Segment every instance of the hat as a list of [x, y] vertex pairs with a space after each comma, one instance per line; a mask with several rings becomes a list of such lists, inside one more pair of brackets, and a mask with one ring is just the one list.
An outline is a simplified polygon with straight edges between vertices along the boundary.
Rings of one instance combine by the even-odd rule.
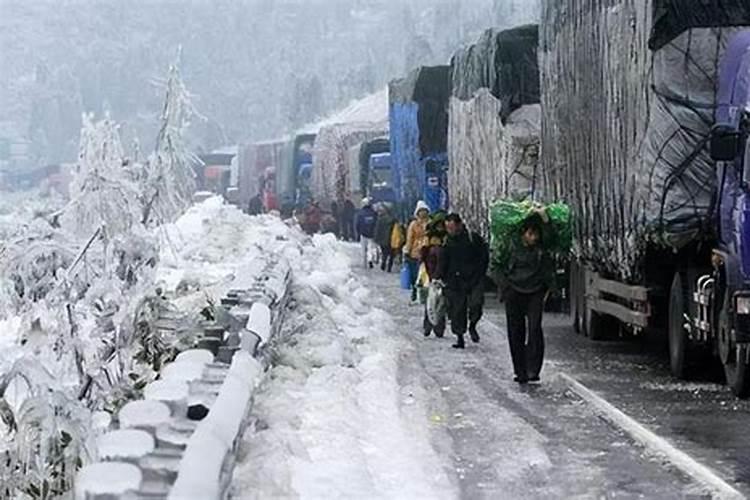
[[424, 210], [426, 210], [429, 214], [430, 212], [430, 208], [427, 204], [427, 203], [422, 200], [419, 200], [416, 205], [414, 212], [414, 216], [416, 217], [417, 216], [419, 211]]

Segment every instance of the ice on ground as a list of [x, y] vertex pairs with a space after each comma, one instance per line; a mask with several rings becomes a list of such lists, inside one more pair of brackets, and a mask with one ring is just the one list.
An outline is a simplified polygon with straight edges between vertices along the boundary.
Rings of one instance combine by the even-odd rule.
[[170, 417], [170, 411], [168, 406], [162, 402], [149, 400], [137, 400], [127, 403], [118, 413], [120, 428], [156, 427], [169, 421]]
[[115, 462], [102, 462], [85, 466], [78, 472], [76, 488], [76, 500], [85, 500], [88, 494], [104, 494], [121, 495], [129, 491], [134, 491], [139, 488], [142, 480], [142, 473], [135, 465]]
[[393, 334], [397, 328], [389, 314], [368, 305], [369, 293], [354, 275], [349, 254], [354, 248], [338, 242], [330, 236], [315, 236], [311, 245], [302, 247], [303, 257], [294, 261], [293, 296], [298, 305], [286, 320], [286, 341], [276, 348], [275, 363], [255, 400], [254, 417], [258, 419], [255, 432], [247, 432], [242, 449], [246, 453], [235, 472], [234, 488], [237, 499], [276, 498], [364, 498], [373, 499], [454, 498], [458, 494], [445, 471], [449, 466], [437, 455], [430, 442], [427, 412], [419, 402], [412, 402], [408, 412], [403, 411], [401, 389], [396, 379], [399, 352], [406, 344]]
[[97, 439], [97, 448], [99, 459], [136, 458], [140, 458], [153, 451], [155, 447], [154, 437], [147, 432], [141, 430], [131, 429], [123, 429], [109, 432], [102, 435]]

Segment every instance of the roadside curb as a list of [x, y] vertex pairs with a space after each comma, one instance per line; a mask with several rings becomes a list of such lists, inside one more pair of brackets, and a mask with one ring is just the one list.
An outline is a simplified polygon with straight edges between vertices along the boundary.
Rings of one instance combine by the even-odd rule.
[[747, 498], [723, 479], [713, 470], [697, 461], [623, 412], [594, 392], [570, 376], [564, 373], [558, 373], [556, 377], [557, 381], [581, 398], [595, 410], [599, 415], [650, 451], [662, 457], [679, 470], [708, 489], [715, 499], [734, 500]]

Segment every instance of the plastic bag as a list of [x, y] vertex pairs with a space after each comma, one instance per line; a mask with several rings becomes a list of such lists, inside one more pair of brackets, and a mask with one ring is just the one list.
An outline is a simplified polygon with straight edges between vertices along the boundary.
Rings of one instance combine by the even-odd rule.
[[407, 290], [411, 290], [411, 274], [410, 269], [408, 264], [405, 260], [401, 267], [400, 274], [400, 285], [402, 289]]
[[443, 284], [439, 281], [432, 281], [429, 286], [426, 304], [427, 316], [430, 323], [434, 326], [438, 325], [445, 316], [447, 307], [445, 298], [443, 294]]

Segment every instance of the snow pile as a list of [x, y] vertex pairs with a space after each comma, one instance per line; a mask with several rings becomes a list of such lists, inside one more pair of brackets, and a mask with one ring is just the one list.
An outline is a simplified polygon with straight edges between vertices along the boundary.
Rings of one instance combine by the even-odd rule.
[[255, 278], [271, 257], [278, 255], [293, 259], [299, 258], [298, 246], [304, 239], [304, 235], [295, 231], [278, 218], [273, 216], [249, 217], [234, 206], [225, 204], [221, 197], [213, 197], [192, 207], [175, 223], [164, 226], [161, 236], [163, 244], [156, 279], [163, 289], [177, 296], [176, 303], [182, 308], [201, 305], [208, 296], [217, 299], [225, 295], [230, 289], [248, 289]]
[[404, 342], [388, 334], [396, 328], [389, 314], [369, 306], [369, 293], [353, 275], [346, 247], [327, 236], [315, 236], [312, 246], [303, 246], [303, 257], [295, 262], [292, 296], [296, 307], [286, 320], [284, 330], [285, 340], [275, 351], [275, 365], [255, 398], [256, 431], [245, 436], [246, 456], [235, 472], [236, 498], [453, 498], [456, 494], [429, 442], [428, 418], [423, 408], [421, 422], [407, 422], [402, 410], [399, 384], [396, 379], [398, 354]]

